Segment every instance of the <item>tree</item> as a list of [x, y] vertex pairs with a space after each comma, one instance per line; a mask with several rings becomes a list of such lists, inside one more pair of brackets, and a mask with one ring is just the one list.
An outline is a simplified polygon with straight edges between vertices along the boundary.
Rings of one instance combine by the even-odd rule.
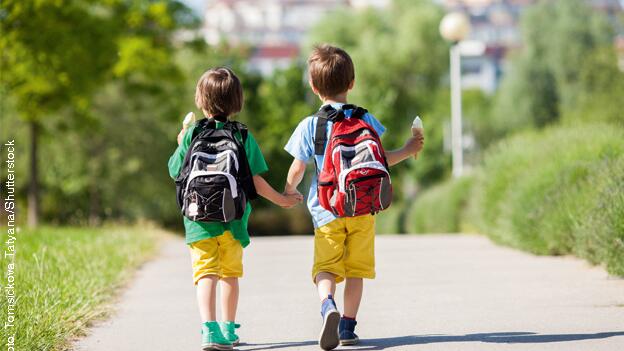
[[617, 55], [613, 46], [606, 46], [589, 54], [588, 60], [580, 70], [580, 84], [583, 88], [581, 93], [578, 98], [577, 108], [567, 113], [564, 117], [564, 122], [573, 123], [590, 121], [599, 122], [605, 122], [624, 126], [624, 76], [624, 72], [619, 69], [617, 62]]
[[[30, 126], [30, 148], [28, 199], [28, 223], [32, 226], [37, 225], [40, 207], [40, 173], [38, 167], [39, 141], [42, 130], [57, 134], [61, 130], [52, 128], [62, 125], [68, 128], [92, 124], [95, 120], [91, 112], [93, 93], [108, 80], [117, 77], [130, 85], [141, 87], [141, 82], [146, 76], [163, 75], [165, 79], [176, 72], [169, 63], [170, 35], [181, 21], [189, 21], [188, 13], [178, 1], [150, 1], [112, 0], [90, 1], [23, 1], [5, 0], [0, 11], [4, 14], [0, 44], [2, 55], [2, 83], [15, 103], [20, 118]], [[62, 115], [65, 119], [56, 118]]]
[[6, 16], [2, 23], [2, 38], [0, 44], [3, 54], [3, 83], [8, 85], [11, 95], [15, 96], [20, 114], [29, 125], [30, 133], [30, 177], [28, 191], [28, 223], [32, 226], [37, 225], [39, 209], [39, 184], [37, 162], [39, 133], [44, 115], [56, 111], [69, 104], [84, 108], [86, 93], [93, 89], [113, 62], [114, 43], [107, 32], [110, 28], [104, 16], [96, 16], [88, 14], [86, 4], [81, 2], [25, 1], [9, 1], [4, 1], [2, 6]]
[[252, 110], [245, 117], [246, 121], [255, 134], [257, 139], [261, 141], [260, 145], [265, 156], [270, 162], [271, 173], [267, 174], [269, 182], [277, 187], [283, 187], [285, 180], [285, 176], [292, 161], [292, 157], [283, 149], [297, 125], [303, 118], [315, 113], [315, 107], [306, 101], [307, 94], [309, 94], [307, 84], [304, 80], [304, 71], [300, 64], [294, 64], [288, 68], [274, 72], [272, 76], [264, 80], [258, 87], [257, 94], [260, 104], [256, 110]]
[[612, 46], [613, 34], [605, 16], [593, 10], [583, 0], [557, 0], [555, 1], [542, 1], [527, 10], [522, 20], [523, 47], [511, 63], [510, 71], [505, 75], [493, 109], [494, 119], [501, 133], [522, 128], [541, 127], [559, 120], [561, 115], [565, 115], [578, 109], [580, 97], [589, 92], [588, 87], [584, 84], [581, 71], [593, 65], [590, 60], [593, 52], [603, 47]]

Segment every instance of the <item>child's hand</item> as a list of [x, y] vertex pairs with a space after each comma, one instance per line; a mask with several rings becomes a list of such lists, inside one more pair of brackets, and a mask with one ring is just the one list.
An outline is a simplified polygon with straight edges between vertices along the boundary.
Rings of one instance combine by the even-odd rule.
[[177, 138], [178, 145], [180, 145], [184, 136], [186, 132], [186, 128], [183, 128], [178, 135]]
[[403, 147], [409, 154], [414, 155], [418, 153], [423, 149], [424, 143], [424, 136], [422, 133], [418, 133], [418, 134], [409, 138], [408, 138]]
[[303, 196], [299, 193], [294, 193], [290, 194], [282, 194], [282, 200], [280, 204], [279, 205], [284, 208], [291, 208], [303, 201]]
[[296, 195], [301, 197], [301, 199], [303, 199], [303, 195], [297, 190], [299, 189], [289, 187], [287, 184], [283, 192], [284, 195]]

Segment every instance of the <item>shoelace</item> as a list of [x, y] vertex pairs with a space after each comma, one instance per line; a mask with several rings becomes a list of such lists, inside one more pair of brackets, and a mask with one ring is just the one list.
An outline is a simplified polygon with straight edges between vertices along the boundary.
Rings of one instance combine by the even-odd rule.
[[[241, 325], [237, 323], [234, 324], [235, 328], [236, 329], [237, 329], [241, 327]], [[203, 329], [200, 329], [200, 333], [203, 334]]]

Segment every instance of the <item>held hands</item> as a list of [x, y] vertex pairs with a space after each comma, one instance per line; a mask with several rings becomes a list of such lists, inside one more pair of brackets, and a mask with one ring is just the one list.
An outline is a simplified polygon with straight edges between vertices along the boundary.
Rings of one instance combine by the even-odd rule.
[[299, 193], [299, 192], [295, 190], [296, 192], [292, 193], [288, 193], [284, 192], [282, 195], [283, 199], [279, 205], [283, 208], [289, 209], [293, 207], [299, 203], [303, 201], [303, 195]]
[[288, 186], [287, 186], [282, 194], [287, 201], [284, 205], [280, 205], [284, 208], [291, 208], [295, 206], [297, 204], [303, 201], [303, 195], [295, 188], [290, 190]]

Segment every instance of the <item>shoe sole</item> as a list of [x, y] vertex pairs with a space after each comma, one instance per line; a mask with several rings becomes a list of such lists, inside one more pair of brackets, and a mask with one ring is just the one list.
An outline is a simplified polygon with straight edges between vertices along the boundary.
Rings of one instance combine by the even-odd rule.
[[340, 313], [337, 311], [333, 311], [328, 313], [325, 317], [319, 338], [319, 346], [324, 350], [331, 350], [337, 347], [339, 344], [338, 326], [340, 321]]
[[231, 345], [230, 345], [210, 344], [208, 345], [203, 345], [202, 348], [203, 351], [226, 351], [233, 350], [233, 346]]
[[359, 338], [354, 338], [356, 339], [341, 339], [340, 341], [340, 345], [343, 346], [348, 346], [355, 345], [359, 343]]

